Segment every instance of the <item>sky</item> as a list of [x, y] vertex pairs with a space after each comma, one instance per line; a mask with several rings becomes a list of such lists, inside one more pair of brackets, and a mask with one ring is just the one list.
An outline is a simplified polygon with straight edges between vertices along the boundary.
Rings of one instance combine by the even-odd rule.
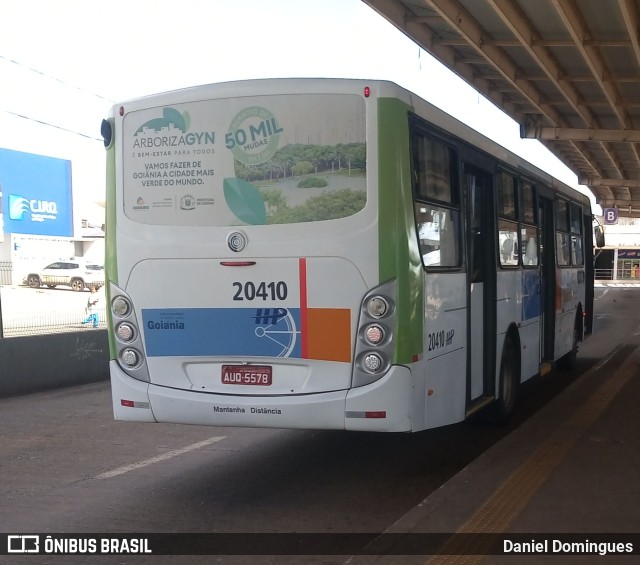
[[242, 79], [277, 77], [337, 77], [391, 80], [418, 95], [556, 177], [592, 196], [589, 190], [578, 185], [576, 176], [536, 140], [520, 140], [518, 125], [360, 0], [182, 0], [176, 4], [153, 0], [2, 0], [2, 31], [0, 35], [0, 147], [72, 160], [74, 203], [82, 209], [104, 199], [105, 173], [105, 153], [100, 134], [100, 123], [115, 103], [159, 92], [203, 84]]

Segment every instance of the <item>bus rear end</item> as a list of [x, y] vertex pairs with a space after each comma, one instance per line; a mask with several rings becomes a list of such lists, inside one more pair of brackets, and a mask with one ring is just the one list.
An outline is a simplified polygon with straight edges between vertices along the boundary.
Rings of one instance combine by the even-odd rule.
[[104, 129], [108, 153], [106, 270], [109, 279], [111, 374], [115, 418], [123, 420], [229, 426], [407, 431], [411, 429], [411, 382], [409, 369], [394, 363], [397, 314], [396, 281], [380, 278], [378, 177], [375, 165], [378, 147], [377, 110], [380, 85], [354, 81], [281, 81], [232, 83], [189, 89], [116, 105]]

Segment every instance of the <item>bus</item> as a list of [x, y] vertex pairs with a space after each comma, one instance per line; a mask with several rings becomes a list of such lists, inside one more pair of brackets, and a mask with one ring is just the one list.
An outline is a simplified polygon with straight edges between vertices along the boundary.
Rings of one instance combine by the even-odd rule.
[[593, 331], [593, 220], [589, 199], [393, 82], [347, 79], [261, 79], [193, 87], [116, 104], [101, 125], [107, 154], [106, 261], [111, 380], [114, 414], [117, 420], [241, 427], [304, 428], [388, 432], [413, 432], [462, 421], [482, 408], [500, 420], [512, 413], [521, 383], [560, 364], [572, 365], [580, 343]]

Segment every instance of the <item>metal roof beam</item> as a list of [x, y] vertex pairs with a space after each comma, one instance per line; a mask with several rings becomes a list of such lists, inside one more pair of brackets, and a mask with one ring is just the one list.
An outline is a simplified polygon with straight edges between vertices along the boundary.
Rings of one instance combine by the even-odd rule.
[[[620, 48], [631, 47], [633, 43], [628, 39], [598, 39], [587, 39], [582, 42], [587, 46], [598, 47]], [[531, 46], [550, 47], [564, 47], [575, 48], [575, 43], [569, 39], [553, 39], [537, 38], [531, 40]], [[511, 47], [515, 48], [524, 46], [520, 41], [513, 39], [493, 39], [486, 42], [498, 47]], [[466, 42], [460, 40], [455, 44], [460, 45], [466, 45]]]
[[[564, 97], [566, 101], [581, 118], [587, 127], [596, 128], [600, 125], [593, 114], [570, 81], [560, 78], [565, 74], [561, 67], [548, 49], [535, 43], [540, 37], [539, 33], [534, 29], [526, 15], [514, 3], [507, 0], [487, 0], [488, 4], [509, 30], [527, 51], [529, 55], [545, 74], [547, 78]], [[620, 171], [618, 162], [610, 147], [603, 145], [602, 150], [609, 155], [611, 162], [618, 172]], [[577, 150], [585, 153], [586, 148], [576, 146]]]
[[636, 4], [631, 0], [619, 0], [619, 5], [627, 30], [635, 57], [637, 65], [640, 66], [640, 42], [638, 24], [640, 20], [640, 15]]
[[633, 143], [640, 142], [640, 130], [608, 130], [588, 128], [572, 128], [542, 127], [526, 123], [521, 126], [521, 138], [556, 140], [586, 141], [609, 142], [626, 142]]
[[[619, 5], [627, 30], [631, 43], [633, 52], [635, 55], [637, 65], [640, 66], [640, 42], [638, 22], [640, 21], [640, 14], [636, 4], [631, 0], [619, 0]], [[637, 145], [633, 145], [632, 148], [633, 149], [636, 163], [640, 163], [640, 151]], [[629, 103], [627, 107], [631, 108], [633, 104]], [[637, 78], [633, 82], [637, 83]]]
[[[468, 11], [457, 0], [424, 0], [426, 4], [433, 8], [453, 30], [466, 40], [467, 44], [483, 55], [499, 74], [499, 78], [506, 81], [529, 102], [531, 106], [553, 123], [563, 127], [567, 125], [563, 117], [552, 104], [548, 103], [533, 82], [522, 78], [516, 65], [502, 49], [491, 45], [492, 40]], [[522, 120], [528, 109], [518, 110], [515, 106], [512, 112], [508, 111], [509, 96], [502, 95], [502, 103], [495, 100], [493, 86], [486, 82], [487, 74], [478, 75], [470, 65], [464, 74], [454, 65], [455, 55], [452, 49], [449, 57], [442, 60], [482, 93], [492, 100], [516, 121]], [[573, 146], [573, 152], [583, 155], [585, 164], [581, 167], [576, 167], [574, 162], [568, 158], [567, 152], [561, 152], [559, 156], [563, 157], [568, 166], [573, 166], [575, 172], [588, 169], [597, 175], [601, 172], [594, 167], [595, 161], [587, 148], [570, 141], [568, 143]], [[441, 57], [435, 49], [436, 40], [432, 39], [430, 46], [425, 48], [439, 58]], [[373, 5], [382, 0], [366, 0]], [[407, 25], [407, 31], [416, 38]]]
[[[640, 117], [638, 110], [640, 102], [634, 85], [640, 85], [640, 0], [608, 0], [606, 9], [598, 2], [575, 0], [476, 0], [363, 0], [430, 53], [522, 125], [522, 136], [537, 139], [570, 167], [597, 196], [602, 205], [619, 205], [622, 214], [640, 213]], [[553, 9], [555, 14], [544, 14]]]
[[578, 50], [605, 96], [622, 127], [627, 128], [631, 126], [631, 122], [624, 108], [620, 107], [617, 102], [621, 97], [612, 82], [605, 82], [602, 77], [610, 73], [600, 53], [593, 47], [585, 44], [585, 40], [591, 35], [584, 22], [582, 15], [578, 10], [573, 0], [551, 0], [551, 3], [562, 20], [568, 32], [573, 39]]
[[579, 184], [585, 184], [593, 187], [598, 186], [619, 187], [636, 188], [640, 188], [640, 179], [617, 179], [595, 178], [581, 176], [579, 179]]
[[[633, 129], [634, 125], [623, 105], [618, 102], [622, 99], [615, 83], [603, 80], [604, 75], [611, 75], [602, 56], [596, 48], [585, 45], [584, 41], [591, 35], [585, 24], [582, 16], [573, 0], [550, 0], [552, 4], [575, 43], [577, 48], [607, 100], [613, 112], [619, 121], [622, 128]], [[605, 146], [617, 170], [621, 176], [627, 176], [621, 162], [616, 157], [615, 147]], [[636, 147], [632, 145], [634, 161], [640, 164], [640, 154]]]
[[584, 105], [577, 91], [570, 82], [561, 77], [566, 74], [546, 48], [535, 44], [540, 37], [523, 12], [512, 2], [505, 0], [488, 0], [488, 3], [503, 23], [513, 34], [522, 46], [545, 74], [545, 76], [565, 98], [567, 102], [583, 120], [587, 126], [593, 127], [597, 125], [594, 117]]
[[560, 124], [561, 118], [554, 107], [545, 104], [544, 98], [535, 85], [530, 82], [519, 77], [518, 68], [502, 49], [491, 45], [491, 39], [486, 37], [486, 32], [461, 4], [455, 0], [427, 0], [427, 4], [433, 7], [448, 25], [462, 35], [466, 40], [486, 61], [490, 63], [503, 79], [510, 83], [527, 99], [529, 103], [541, 113], [551, 119], [553, 123]]
[[[547, 48], [536, 44], [535, 41], [541, 37], [535, 30], [526, 16], [513, 2], [506, 0], [487, 0], [487, 2], [504, 24], [518, 40], [538, 66], [545, 73], [547, 78], [564, 97], [566, 101], [589, 128], [596, 128], [600, 125], [571, 82], [562, 77], [566, 74]], [[608, 154], [614, 167], [621, 173], [618, 162], [610, 147], [603, 146], [604, 153]], [[584, 152], [584, 148], [578, 149]]]

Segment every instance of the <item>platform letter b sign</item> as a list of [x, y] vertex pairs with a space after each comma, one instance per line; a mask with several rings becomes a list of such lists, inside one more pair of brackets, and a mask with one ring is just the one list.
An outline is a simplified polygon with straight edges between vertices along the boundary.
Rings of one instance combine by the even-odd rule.
[[604, 216], [605, 224], [612, 225], [612, 224], [616, 224], [618, 219], [618, 209], [616, 208], [608, 208], [604, 209]]

